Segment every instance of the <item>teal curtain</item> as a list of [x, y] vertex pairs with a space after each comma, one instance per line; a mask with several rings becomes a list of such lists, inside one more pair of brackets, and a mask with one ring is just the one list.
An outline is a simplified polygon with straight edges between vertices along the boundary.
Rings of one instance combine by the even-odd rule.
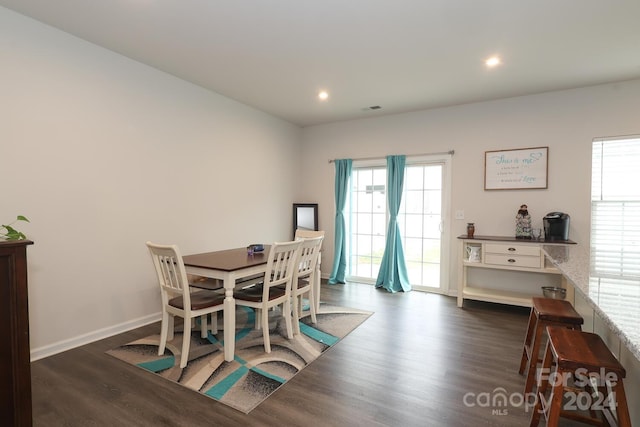
[[348, 190], [348, 185], [352, 170], [352, 159], [342, 159], [340, 160], [335, 160], [335, 202], [336, 206], [335, 227], [335, 239], [334, 258], [332, 270], [328, 284], [345, 283], [346, 263], [346, 225], [344, 212]]
[[376, 287], [382, 287], [390, 292], [405, 291], [410, 291], [411, 287], [408, 276], [403, 250], [399, 227], [397, 221], [397, 217], [402, 197], [403, 189], [404, 173], [406, 158], [405, 156], [387, 156], [387, 197], [389, 209], [389, 221], [385, 249], [376, 283]]

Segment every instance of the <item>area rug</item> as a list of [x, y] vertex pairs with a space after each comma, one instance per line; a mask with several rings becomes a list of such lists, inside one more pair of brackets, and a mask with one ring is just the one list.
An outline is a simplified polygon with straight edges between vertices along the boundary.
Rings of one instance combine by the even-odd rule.
[[[236, 314], [236, 348], [234, 362], [225, 362], [223, 352], [223, 331], [211, 335], [201, 339], [199, 326], [191, 331], [190, 355], [188, 365], [182, 370], [179, 363], [183, 333], [176, 330], [173, 340], [167, 343], [164, 355], [158, 357], [159, 334], [140, 339], [106, 352], [121, 360], [154, 373], [230, 406], [244, 413], [248, 413], [304, 368], [366, 320], [372, 312], [330, 305], [322, 303], [317, 318], [317, 323], [313, 325], [307, 311], [300, 321], [301, 333], [290, 340], [286, 338], [285, 322], [279, 311], [270, 311], [270, 325], [271, 353], [264, 353], [262, 331], [254, 329], [255, 313], [251, 308], [238, 306]], [[180, 319], [176, 319], [176, 326], [182, 323]], [[222, 326], [222, 318], [217, 323]]]

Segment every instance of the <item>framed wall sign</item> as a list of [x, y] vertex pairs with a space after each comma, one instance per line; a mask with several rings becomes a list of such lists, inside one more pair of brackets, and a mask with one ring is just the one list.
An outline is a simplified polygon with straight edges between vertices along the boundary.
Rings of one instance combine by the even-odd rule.
[[485, 151], [485, 169], [484, 186], [485, 190], [533, 189], [544, 189], [548, 188], [548, 147], [536, 147], [532, 148], [491, 151]]

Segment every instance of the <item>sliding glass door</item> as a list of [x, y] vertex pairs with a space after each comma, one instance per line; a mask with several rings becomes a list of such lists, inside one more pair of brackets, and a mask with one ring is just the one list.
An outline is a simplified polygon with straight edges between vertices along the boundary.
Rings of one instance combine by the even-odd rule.
[[385, 239], [387, 215], [386, 202], [386, 167], [365, 167], [363, 168], [354, 168], [352, 172], [349, 203], [348, 232], [348, 275], [354, 280], [368, 282], [375, 281], [379, 270], [385, 246]]
[[415, 165], [406, 167], [403, 197], [398, 219], [410, 283], [415, 287], [424, 287], [439, 291], [441, 287], [440, 272], [441, 257], [442, 215], [442, 181], [443, 167], [440, 163], [433, 165]]
[[[398, 218], [410, 283], [414, 289], [442, 292], [446, 291], [448, 263], [445, 238], [444, 210], [448, 205], [448, 158], [437, 158], [407, 159], [402, 201]], [[348, 280], [373, 283], [377, 277], [384, 250], [388, 218], [386, 194], [386, 168], [384, 160], [376, 162], [354, 162], [349, 195], [347, 227], [348, 243], [348, 265], [347, 276]]]

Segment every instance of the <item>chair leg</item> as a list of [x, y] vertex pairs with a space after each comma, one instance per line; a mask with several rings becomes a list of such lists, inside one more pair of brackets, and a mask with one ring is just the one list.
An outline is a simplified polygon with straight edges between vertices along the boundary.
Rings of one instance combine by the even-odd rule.
[[617, 407], [613, 404], [619, 427], [627, 426], [631, 427], [631, 421], [624, 387], [622, 378], [617, 378], [617, 383], [613, 388], [614, 394], [610, 396], [612, 396], [613, 400], [617, 403]]
[[550, 370], [553, 363], [553, 356], [550, 343], [547, 343], [540, 372], [540, 376], [536, 376], [537, 389], [534, 395], [535, 397], [535, 403], [530, 422], [530, 427], [534, 427], [538, 426], [541, 415], [545, 408], [543, 400], [545, 396], [551, 374]]
[[559, 421], [561, 409], [562, 409], [562, 401], [564, 394], [564, 387], [561, 381], [557, 381], [557, 384], [552, 385], [549, 407], [549, 409], [547, 421], [547, 425], [552, 426], [557, 426]]
[[540, 327], [536, 325], [534, 330], [534, 334], [532, 344], [530, 348], [530, 357], [528, 361], [528, 366], [526, 370], [526, 378], [524, 391], [525, 395], [531, 392], [536, 378], [536, 373], [539, 356], [541, 342], [543, 338], [544, 328]]
[[[269, 309], [265, 310], [261, 310], [262, 326], [263, 334], [263, 338], [265, 350], [266, 353], [270, 353], [271, 351], [269, 332], [269, 323], [268, 319], [269, 313]], [[257, 315], [256, 320], [259, 319]]]
[[168, 332], [169, 328], [173, 322], [170, 322], [168, 313], [164, 310], [162, 314], [161, 327], [160, 342], [158, 351], [158, 355], [163, 355], [166, 347]]
[[169, 315], [168, 313], [168, 326], [167, 333], [168, 331], [167, 339], [169, 340], [173, 340], [174, 338], [174, 331], [175, 327], [174, 322], [175, 317], [173, 315]]
[[298, 296], [293, 296], [292, 298], [292, 302], [293, 306], [291, 310], [291, 311], [293, 318], [293, 333], [296, 334], [300, 334], [300, 330], [299, 321], [300, 318], [298, 309], [299, 305], [299, 301]]
[[201, 338], [207, 338], [208, 334], [208, 328], [207, 323], [208, 325], [207, 315], [202, 315], [200, 320], [201, 324]]
[[315, 324], [317, 323], [316, 308], [316, 296], [312, 287], [309, 292], [309, 303], [312, 323]]
[[282, 314], [285, 319], [286, 328], [287, 332], [287, 338], [292, 340], [293, 336], [292, 323], [292, 315], [291, 309], [290, 300], [285, 300], [283, 304]]
[[263, 310], [256, 308], [255, 311], [255, 330], [257, 330], [261, 329], [262, 323], [261, 321], [262, 315]]
[[217, 313], [219, 312], [213, 312], [215, 313], [211, 313], [211, 331], [214, 335], [218, 333], [218, 324]]
[[190, 324], [190, 320], [184, 319], [184, 328], [183, 335], [182, 352], [180, 362], [180, 368], [186, 367], [188, 359], [190, 342], [191, 334], [191, 329], [187, 328], [187, 324]]
[[532, 308], [530, 312], [527, 331], [524, 342], [519, 370], [519, 374], [521, 375], [525, 372], [525, 368], [528, 360], [527, 355], [526, 348], [531, 345], [531, 340], [533, 336], [533, 332], [536, 324], [535, 317], [534, 309]]

